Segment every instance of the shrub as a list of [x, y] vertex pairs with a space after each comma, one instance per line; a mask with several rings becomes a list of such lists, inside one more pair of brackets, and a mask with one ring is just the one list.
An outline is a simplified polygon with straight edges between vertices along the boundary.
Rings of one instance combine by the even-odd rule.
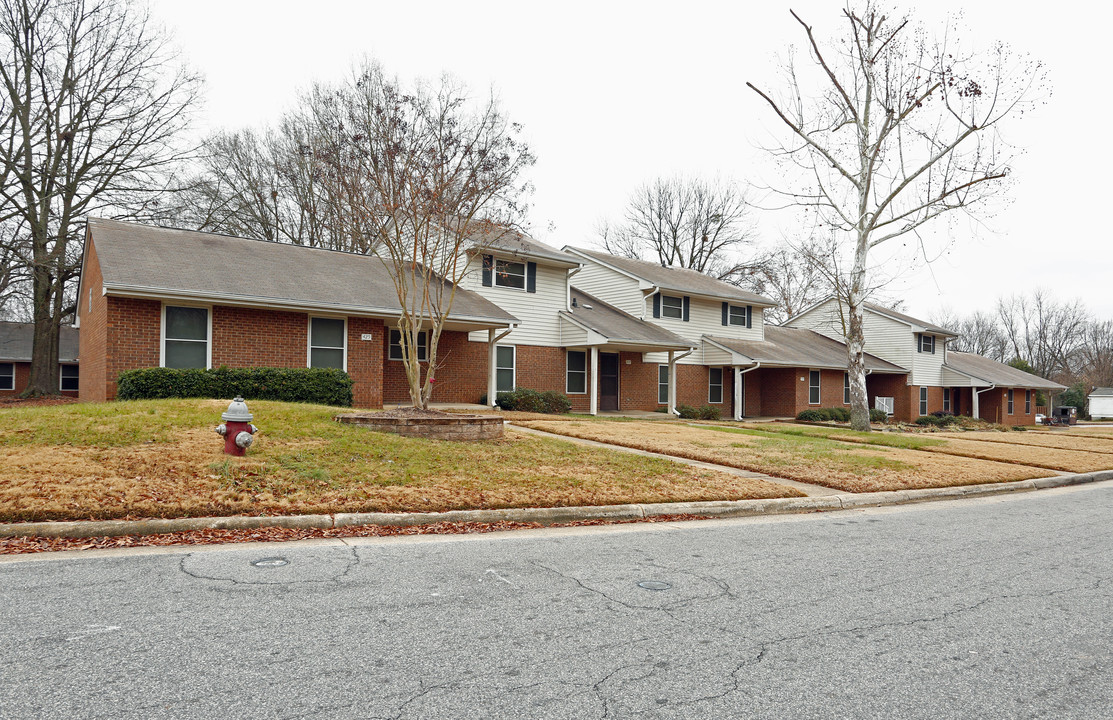
[[688, 405], [679, 404], [675, 407], [680, 419], [699, 419], [700, 415], [700, 411], [696, 408]]
[[[563, 414], [569, 412], [571, 408], [571, 402], [567, 396], [554, 391], [541, 392], [533, 389], [518, 388], [513, 391], [507, 392], [501, 392], [496, 395], [496, 404], [504, 410], [548, 414]], [[481, 397], [481, 402], [485, 401], [486, 397]]]
[[954, 413], [947, 411], [940, 410], [931, 413], [932, 416], [940, 418], [949, 417], [954, 417]]
[[922, 426], [944, 427], [956, 424], [957, 421], [954, 415], [949, 414], [937, 415], [932, 415], [922, 416], [916, 419], [915, 423]]
[[870, 421], [873, 423], [882, 423], [886, 422], [888, 418], [888, 414], [886, 411], [874, 408], [869, 411], [870, 417]]
[[820, 410], [811, 409], [800, 412], [797, 416], [797, 420], [808, 422], [819, 422], [826, 419], [825, 415]]
[[850, 421], [850, 409], [839, 407], [832, 408], [814, 408], [803, 411], [797, 415], [797, 419], [802, 421], [813, 422], [831, 421], [846, 422]]
[[352, 378], [340, 369], [310, 368], [235, 368], [221, 367], [214, 369], [190, 369], [148, 368], [125, 371], [118, 376], [117, 399], [124, 400], [174, 398], [232, 398], [238, 395], [249, 399], [312, 403], [336, 406], [352, 406]]
[[721, 410], [717, 407], [709, 405], [705, 405], [698, 409], [699, 419], [705, 420], [721, 420]]

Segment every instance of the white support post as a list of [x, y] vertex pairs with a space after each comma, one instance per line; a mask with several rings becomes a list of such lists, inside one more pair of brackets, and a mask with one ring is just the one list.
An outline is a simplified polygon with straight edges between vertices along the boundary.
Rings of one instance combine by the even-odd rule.
[[668, 413], [671, 415], [677, 415], [676, 408], [676, 391], [677, 387], [676, 376], [676, 364], [675, 351], [668, 351], [668, 375], [669, 379], [668, 392]]
[[492, 409], [496, 406], [497, 396], [497, 378], [496, 355], [496, 347], [497, 337], [495, 328], [489, 329], [488, 348], [488, 390], [487, 392], [488, 404]]
[[590, 415], [595, 416], [598, 414], [598, 379], [599, 351], [597, 346], [591, 347], [591, 357], [590, 390], [589, 411]]
[[741, 421], [743, 417], [743, 374], [740, 366], [733, 366], [734, 374], [733, 393], [734, 397], [734, 421]]

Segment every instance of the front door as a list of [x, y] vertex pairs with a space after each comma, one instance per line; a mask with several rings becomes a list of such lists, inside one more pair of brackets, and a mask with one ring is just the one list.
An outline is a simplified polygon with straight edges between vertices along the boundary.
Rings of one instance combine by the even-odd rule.
[[619, 355], [615, 353], [599, 353], [599, 370], [600, 386], [599, 407], [601, 411], [617, 411], [619, 407]]

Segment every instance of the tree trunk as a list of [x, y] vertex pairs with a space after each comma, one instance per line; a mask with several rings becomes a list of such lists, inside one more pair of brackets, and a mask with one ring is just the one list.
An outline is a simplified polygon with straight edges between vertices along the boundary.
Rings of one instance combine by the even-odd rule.
[[866, 432], [871, 431], [866, 380], [864, 355], [863, 290], [867, 272], [868, 236], [864, 231], [860, 231], [857, 240], [856, 252], [847, 295], [847, 334], [848, 370], [851, 394], [851, 426], [854, 430]]
[[34, 323], [32, 355], [29, 384], [20, 397], [34, 397], [59, 394], [59, 336], [60, 316], [56, 311], [56, 306], [60, 306], [61, 298], [56, 296], [57, 290], [54, 278], [48, 267], [37, 265], [33, 271]]

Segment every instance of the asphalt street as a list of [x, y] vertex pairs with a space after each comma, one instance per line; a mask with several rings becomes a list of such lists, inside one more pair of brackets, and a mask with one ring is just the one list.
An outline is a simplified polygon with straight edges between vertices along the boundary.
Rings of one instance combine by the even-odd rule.
[[557, 530], [478, 536], [421, 537], [41, 555], [0, 561], [0, 718], [1000, 718], [1105, 718], [1113, 716], [1113, 483], [982, 499], [782, 517]]

